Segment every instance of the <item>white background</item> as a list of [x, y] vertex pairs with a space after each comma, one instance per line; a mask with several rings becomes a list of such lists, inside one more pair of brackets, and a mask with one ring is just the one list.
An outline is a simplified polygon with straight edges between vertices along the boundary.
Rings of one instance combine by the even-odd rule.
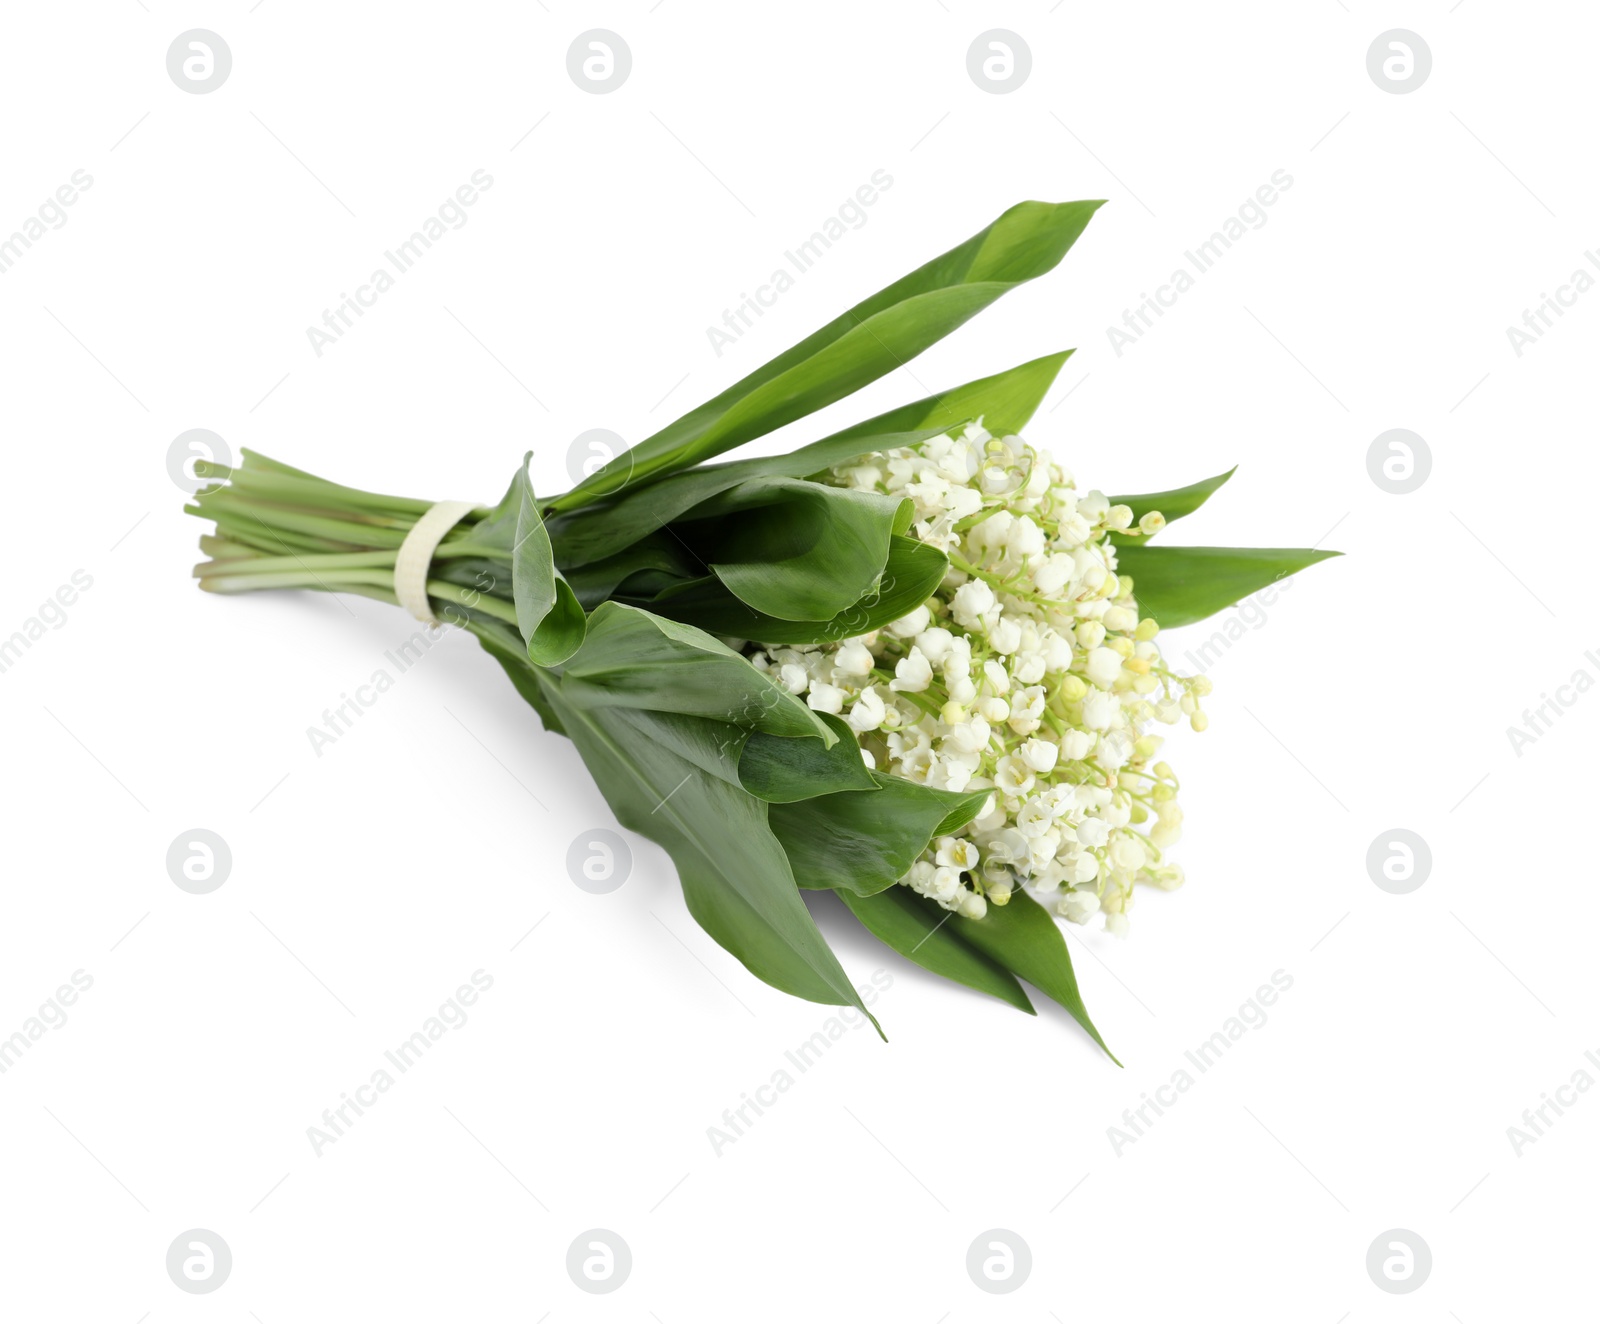
[[[1592, 691], [1518, 757], [1506, 732], [1600, 647], [1592, 584], [1593, 386], [1600, 298], [1583, 299], [1519, 358], [1505, 334], [1600, 241], [1593, 153], [1595, 13], [1582, 5], [1346, 3], [1102, 6], [1038, 3], [328, 5], [112, 1], [7, 7], [0, 63], [6, 146], [0, 232], [10, 233], [79, 168], [94, 184], [0, 279], [7, 502], [0, 635], [18, 628], [78, 569], [94, 584], [1, 678], [7, 822], [0, 1035], [17, 1031], [76, 969], [94, 986], [2, 1076], [4, 1316], [32, 1320], [809, 1320], [1250, 1319], [1487, 1321], [1588, 1315], [1600, 1096], [1585, 1094], [1519, 1155], [1506, 1132], [1595, 1051]], [[1126, 1067], [1119, 1071], [1054, 1007], [1032, 1019], [926, 976], [818, 909], [851, 974], [893, 979], [875, 1006], [890, 1043], [853, 1031], [719, 1157], [706, 1134], [830, 1015], [758, 984], [692, 924], [664, 854], [636, 838], [628, 883], [603, 897], [573, 887], [564, 860], [576, 835], [615, 824], [571, 747], [540, 724], [470, 640], [449, 637], [319, 758], [305, 732], [412, 630], [395, 609], [312, 594], [206, 598], [187, 577], [200, 531], [164, 467], [173, 438], [198, 426], [332, 478], [423, 497], [493, 500], [527, 447], [543, 490], [564, 488], [571, 439], [598, 426], [637, 440], [1022, 198], [1110, 200], [1064, 263], [867, 393], [763, 444], [788, 447], [896, 403], [1071, 344], [1079, 347], [1028, 434], [1107, 491], [1161, 488], [1241, 465], [1236, 479], [1172, 541], [1337, 546], [1212, 666], [1211, 731], [1168, 746], [1185, 784], [1187, 888], [1142, 897], [1129, 940], [1072, 932], [1085, 999]], [[479, 168], [493, 188], [346, 336], [318, 357], [305, 332]], [[880, 168], [894, 181], [855, 229], [720, 358], [705, 331]], [[319, 1158], [306, 1133], [479, 968], [495, 981], [469, 1017]], [[1275, 206], [1143, 339], [1117, 356], [1105, 332], [1279, 169], [1294, 179]], [[1278, 969], [1294, 980], [1267, 1019], [1120, 1154], [1107, 1134]], [[225, 1238], [234, 1269], [215, 1295], [185, 1295], [166, 1276], [166, 1247], [190, 1227]], [[614, 1295], [582, 1293], [564, 1269], [568, 1243], [596, 1226], [627, 1240], [634, 1269]], [[1411, 1296], [1380, 1292], [1364, 1267], [1372, 1239], [1399, 1227], [1432, 1247], [1432, 1276]], [[1032, 1276], [1010, 1296], [982, 1294], [965, 1271], [968, 1245], [998, 1227], [1032, 1247]], [[195, 26], [224, 36], [234, 68], [218, 91], [191, 96], [167, 76], [167, 46]], [[1368, 477], [1368, 445], [1396, 426], [1426, 438], [1434, 468], [1419, 491], [1391, 496]], [[608, 96], [580, 91], [565, 71], [572, 39], [602, 26], [627, 40], [633, 73]], [[1393, 96], [1368, 77], [1367, 47], [1397, 26], [1426, 39], [1434, 68], [1420, 90]], [[1021, 89], [995, 96], [967, 76], [967, 47], [992, 26], [1020, 34], [1034, 61]], [[200, 826], [230, 843], [232, 874], [206, 897], [168, 880], [168, 845]], [[1432, 875], [1409, 896], [1373, 886], [1367, 847], [1396, 826], [1430, 843]], [[1168, 636], [1178, 661], [1206, 629]]]

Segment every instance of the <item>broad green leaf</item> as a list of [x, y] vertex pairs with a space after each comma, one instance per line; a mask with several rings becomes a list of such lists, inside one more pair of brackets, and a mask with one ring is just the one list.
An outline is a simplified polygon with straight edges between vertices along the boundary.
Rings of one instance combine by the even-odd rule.
[[837, 642], [878, 629], [924, 603], [947, 573], [948, 564], [942, 552], [911, 537], [893, 536], [881, 582], [855, 604], [829, 620], [790, 621], [755, 611], [736, 597], [717, 577], [708, 576], [669, 590], [641, 604], [654, 613], [689, 623], [723, 636], [780, 645]]
[[849, 790], [876, 790], [876, 784], [861, 760], [859, 748], [849, 728], [837, 717], [818, 714], [839, 738], [830, 749], [818, 737], [780, 737], [708, 718], [638, 709], [612, 709], [641, 739], [660, 743], [687, 762], [768, 802], [787, 802]]
[[571, 510], [599, 499], [622, 484], [696, 464], [829, 405], [898, 367], [967, 321], [1015, 286], [1052, 270], [1080, 235], [1101, 201], [1052, 204], [1026, 201], [1011, 208], [976, 235], [859, 304], [739, 382], [610, 462], [553, 503], [554, 510]]
[[830, 749], [818, 740], [779, 737], [753, 731], [742, 744], [737, 761], [737, 778], [744, 788], [767, 802], [785, 803], [843, 791], [875, 791], [878, 785], [865, 765], [853, 732], [841, 719], [827, 714], [818, 714], [839, 738]]
[[888, 449], [877, 440], [883, 434], [926, 432], [935, 436], [981, 419], [987, 430], [998, 437], [1022, 432], [1073, 350], [1066, 350], [1031, 360], [1006, 371], [965, 384], [887, 412], [814, 443], [814, 448], [829, 448], [828, 453], [837, 453], [837, 448], [858, 447], [830, 464], [838, 464], [862, 452]]
[[567, 573], [613, 557], [651, 532], [691, 514], [700, 506], [730, 489], [759, 478], [810, 478], [867, 452], [914, 447], [948, 430], [943, 427], [929, 427], [918, 430], [829, 438], [787, 453], [700, 466], [630, 485], [611, 498], [582, 507], [579, 511], [546, 515], [557, 562]]
[[558, 562], [566, 571], [615, 554], [645, 533], [663, 526], [723, 490], [757, 477], [813, 477], [866, 453], [914, 447], [981, 418], [991, 432], [1002, 436], [1022, 431], [1073, 351], [1066, 349], [897, 408], [786, 454], [695, 467], [644, 483], [633, 483], [603, 503], [587, 505], [579, 512], [546, 516]]
[[707, 568], [668, 530], [657, 530], [603, 559], [573, 567], [564, 567], [563, 572], [582, 603], [591, 610], [610, 596], [636, 597], [647, 596], [678, 583], [703, 576]]
[[811, 709], [771, 678], [757, 671], [748, 661], [700, 629], [613, 601], [601, 604], [591, 616], [585, 644], [561, 669], [564, 691], [586, 707], [624, 707], [710, 718], [779, 736], [818, 736], [830, 746], [839, 737]]
[[796, 882], [803, 888], [848, 890], [865, 896], [895, 885], [927, 847], [935, 834], [969, 822], [990, 795], [988, 790], [959, 793], [938, 790], [894, 776], [872, 773], [877, 790], [840, 792], [770, 807], [769, 821], [773, 831], [786, 850]]
[[585, 614], [575, 594], [555, 567], [551, 544], [531, 486], [528, 470], [531, 452], [525, 458], [521, 472], [515, 542], [512, 548], [513, 598], [519, 626], [531, 661], [542, 666], [557, 665], [572, 656], [584, 642]]
[[983, 919], [954, 918], [950, 923], [957, 929], [957, 935], [1064, 1007], [1120, 1067], [1089, 1017], [1080, 996], [1064, 935], [1051, 915], [1026, 892], [1018, 888], [1005, 906], [990, 905]]
[[854, 986], [823, 939], [796, 888], [784, 851], [768, 827], [766, 803], [678, 756], [664, 744], [640, 738], [620, 711], [589, 707], [562, 682], [544, 672], [547, 696], [565, 732], [571, 737], [620, 823], [661, 844], [673, 858], [690, 912], [711, 937], [762, 980], [783, 991], [816, 1002], [865, 1008]]
[[823, 748], [821, 738], [791, 738], [769, 737], [739, 726], [709, 718], [635, 708], [607, 708], [630, 732], [630, 739], [659, 744], [700, 770], [736, 786], [741, 786], [739, 766], [745, 744], [753, 734], [788, 745]]
[[898, 885], [867, 897], [843, 889], [837, 893], [861, 924], [892, 949], [935, 974], [996, 997], [1029, 1014], [1036, 1014], [1027, 994], [1010, 972], [962, 940], [950, 922], [954, 914]]
[[784, 478], [764, 478], [738, 485], [698, 507], [674, 530], [735, 596], [758, 612], [789, 620], [829, 619], [851, 606], [872, 589], [884, 570], [892, 537], [908, 528], [914, 507], [908, 499]]
[[1163, 628], [1173, 628], [1200, 621], [1283, 578], [1340, 552], [1310, 549], [1177, 547], [1131, 545], [1117, 548], [1118, 572], [1132, 577], [1140, 614], [1154, 618]]
[[[1133, 511], [1135, 527], [1142, 516], [1152, 511], [1159, 512], [1168, 524], [1198, 509], [1236, 472], [1237, 465], [1224, 473], [1197, 482], [1182, 488], [1147, 494], [1114, 496], [1109, 498], [1111, 503], [1129, 506]], [[1127, 532], [1113, 535], [1113, 540], [1119, 544], [1143, 543], [1148, 539], [1134, 527]]]

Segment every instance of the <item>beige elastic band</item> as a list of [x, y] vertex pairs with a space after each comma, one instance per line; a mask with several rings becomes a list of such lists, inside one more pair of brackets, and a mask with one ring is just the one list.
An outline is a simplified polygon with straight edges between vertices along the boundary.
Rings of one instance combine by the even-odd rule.
[[426, 588], [427, 577], [435, 551], [444, 537], [464, 516], [475, 508], [471, 502], [444, 501], [431, 506], [411, 528], [398, 551], [394, 569], [394, 590], [400, 605], [423, 624], [436, 625], [438, 621], [432, 612]]

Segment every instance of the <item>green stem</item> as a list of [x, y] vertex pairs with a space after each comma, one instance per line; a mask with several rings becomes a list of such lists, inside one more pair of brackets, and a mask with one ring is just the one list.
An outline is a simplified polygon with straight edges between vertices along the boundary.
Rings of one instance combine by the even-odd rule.
[[214, 559], [196, 566], [195, 573], [198, 578], [213, 578], [219, 575], [236, 576], [261, 576], [300, 571], [315, 572], [363, 569], [393, 569], [397, 555], [394, 551], [381, 550], [370, 552], [340, 553], [312, 553], [305, 556], [257, 556], [239, 559], [236, 564], [232, 558]]
[[197, 462], [195, 469], [197, 477], [227, 478], [230, 491], [260, 494], [306, 508], [343, 508], [358, 511], [368, 511], [388, 517], [420, 516], [433, 504], [427, 501], [369, 492], [317, 479], [245, 467], [231, 468], [213, 463]]
[[414, 520], [396, 519], [335, 519], [305, 509], [254, 499], [228, 487], [198, 496], [196, 503], [202, 516], [214, 518], [219, 515], [235, 514], [274, 529], [310, 535], [347, 545], [351, 548], [399, 547]]

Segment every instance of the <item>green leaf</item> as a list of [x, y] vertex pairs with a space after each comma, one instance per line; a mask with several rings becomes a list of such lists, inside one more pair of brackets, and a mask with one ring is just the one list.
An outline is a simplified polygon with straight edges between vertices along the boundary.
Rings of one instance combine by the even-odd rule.
[[935, 974], [996, 997], [1029, 1014], [1036, 1014], [1024, 989], [1007, 970], [962, 940], [949, 922], [953, 914], [905, 888], [895, 886], [870, 896], [861, 896], [842, 889], [838, 894], [862, 925], [892, 949]]
[[1002, 436], [1022, 431], [1073, 350], [1044, 356], [887, 412], [787, 454], [696, 467], [642, 483], [631, 484], [606, 502], [587, 505], [579, 512], [546, 516], [558, 563], [572, 576], [572, 568], [614, 555], [644, 533], [658, 529], [722, 491], [755, 477], [813, 477], [866, 453], [913, 447], [981, 417], [990, 431]]
[[914, 507], [909, 499], [783, 478], [763, 478], [739, 485], [696, 508], [691, 518], [674, 526], [674, 531], [736, 597], [761, 613], [789, 620], [829, 619], [853, 605], [872, 588], [884, 570], [891, 538], [908, 527]]
[[1051, 915], [1021, 888], [1014, 891], [1005, 907], [990, 904], [983, 919], [970, 919], [958, 916], [951, 921], [959, 936], [1065, 1008], [1120, 1067], [1089, 1017], [1080, 996], [1064, 935]]
[[680, 758], [701, 770], [735, 786], [740, 786], [739, 765], [746, 742], [753, 734], [788, 745], [823, 748], [821, 740], [816, 738], [777, 738], [714, 719], [635, 708], [606, 708], [630, 729], [629, 739], [662, 745]]
[[877, 785], [863, 763], [853, 733], [838, 717], [818, 714], [839, 738], [830, 749], [816, 737], [780, 737], [707, 718], [638, 709], [610, 709], [641, 739], [663, 745], [685, 761], [768, 802], [788, 802], [850, 790], [876, 791]]
[[611, 596], [637, 597], [650, 595], [674, 584], [703, 576], [707, 570], [704, 564], [694, 557], [679, 539], [666, 530], [659, 530], [642, 537], [613, 555], [575, 567], [564, 567], [563, 572], [579, 598], [590, 610]]
[[922, 854], [935, 835], [965, 824], [976, 814], [990, 794], [988, 790], [959, 793], [938, 790], [894, 776], [871, 773], [876, 790], [852, 790], [771, 806], [769, 823], [788, 855], [795, 879], [800, 888], [847, 890], [865, 896], [893, 886]]
[[1018, 433], [1027, 425], [1073, 349], [1033, 359], [1006, 371], [970, 382], [887, 412], [814, 443], [815, 448], [856, 447], [830, 464], [837, 464], [864, 452], [888, 449], [877, 441], [881, 434], [925, 432], [936, 436], [981, 418], [987, 430], [998, 437]]
[[1277, 581], [1340, 552], [1312, 549], [1172, 547], [1134, 545], [1117, 548], [1118, 572], [1131, 576], [1140, 613], [1153, 618], [1164, 628], [1174, 628], [1200, 621]]
[[623, 484], [696, 464], [829, 405], [898, 367], [967, 321], [1015, 286], [1052, 270], [1080, 235], [1101, 201], [1052, 204], [1026, 201], [1011, 208], [976, 235], [859, 304], [720, 394], [608, 463], [553, 503], [554, 510], [571, 510], [603, 497]]
[[844, 791], [876, 791], [877, 784], [863, 761], [853, 731], [839, 718], [826, 714], [818, 714], [839, 738], [830, 749], [819, 740], [786, 738], [753, 731], [742, 743], [737, 762], [737, 778], [745, 790], [770, 803], [786, 803]]
[[661, 844], [673, 858], [688, 907], [701, 927], [759, 978], [778, 989], [817, 1003], [866, 1007], [819, 932], [797, 890], [785, 854], [767, 824], [767, 806], [757, 798], [685, 760], [666, 745], [639, 737], [620, 711], [585, 706], [583, 694], [570, 692], [567, 680], [546, 679], [547, 697], [621, 824]]
[[[1182, 488], [1147, 494], [1115, 496], [1108, 498], [1113, 505], [1128, 505], [1133, 511], [1135, 527], [1140, 518], [1148, 512], [1155, 511], [1163, 515], [1168, 524], [1195, 511], [1236, 472], [1237, 465], [1225, 472]], [[1134, 527], [1127, 532], [1113, 535], [1113, 540], [1119, 544], [1143, 543], [1147, 538]]]
[[677, 520], [698, 518], [704, 503], [741, 484], [764, 478], [808, 479], [864, 453], [914, 447], [948, 430], [937, 427], [901, 432], [830, 438], [781, 455], [757, 457], [719, 464], [703, 465], [630, 485], [610, 499], [584, 506], [577, 512], [546, 514], [557, 562], [570, 576], [574, 569], [611, 558], [643, 537]]
[[584, 641], [586, 615], [576, 596], [555, 566], [550, 540], [532, 490], [528, 470], [532, 452], [528, 452], [521, 470], [516, 537], [512, 550], [513, 598], [518, 622], [531, 662], [547, 666], [559, 664], [573, 655]]
[[591, 616], [584, 645], [561, 669], [564, 691], [587, 707], [624, 707], [710, 718], [779, 736], [818, 736], [829, 746], [839, 737], [806, 705], [731, 649], [697, 628], [613, 601], [601, 604]]
[[945, 556], [937, 549], [907, 536], [892, 536], [881, 582], [856, 603], [829, 620], [793, 621], [758, 612], [739, 599], [714, 575], [674, 587], [640, 604], [652, 612], [701, 627], [719, 635], [780, 645], [834, 642], [873, 631], [908, 613], [928, 598], [949, 570]]

